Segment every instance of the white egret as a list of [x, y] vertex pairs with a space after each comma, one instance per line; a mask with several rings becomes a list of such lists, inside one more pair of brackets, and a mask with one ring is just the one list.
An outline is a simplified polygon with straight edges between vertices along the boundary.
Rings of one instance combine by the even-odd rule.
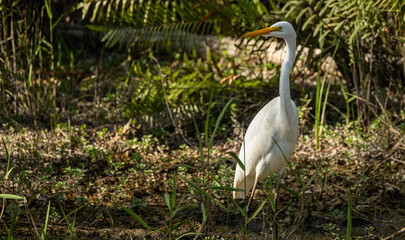
[[299, 130], [299, 124], [298, 111], [296, 106], [290, 95], [289, 74], [293, 67], [295, 57], [296, 43], [296, 32], [290, 23], [284, 21], [276, 23], [272, 26], [245, 34], [243, 37], [251, 37], [258, 36], [283, 38], [286, 43], [286, 56], [282, 64], [279, 87], [280, 96], [273, 99], [259, 111], [250, 124], [245, 135], [239, 154], [239, 159], [244, 163], [246, 172], [237, 164], [234, 181], [234, 188], [242, 189], [246, 192], [233, 191], [233, 199], [244, 198], [254, 186], [252, 192], [248, 205], [254, 194], [257, 182], [262, 180], [273, 173], [278, 172], [277, 187], [278, 192], [280, 179], [286, 167], [286, 161], [283, 155], [289, 160], [293, 153], [298, 138]]

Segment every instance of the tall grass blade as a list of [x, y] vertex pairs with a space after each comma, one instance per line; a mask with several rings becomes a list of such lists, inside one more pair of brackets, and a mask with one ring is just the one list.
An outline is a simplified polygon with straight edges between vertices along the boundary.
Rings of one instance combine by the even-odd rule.
[[317, 83], [316, 94], [315, 113], [315, 136], [316, 148], [317, 150], [321, 148], [320, 143], [320, 114], [321, 110], [322, 94], [324, 85], [322, 81], [321, 83], [320, 77], [320, 73], [319, 75], [320, 69], [320, 64], [318, 64], [318, 70]]
[[173, 231], [185, 224], [187, 221], [187, 219], [185, 219], [173, 225], [171, 229]]
[[304, 187], [304, 189], [308, 188], [308, 187], [316, 177], [318, 174], [322, 166], [324, 159], [325, 158], [322, 158], [315, 172], [311, 177], [306, 183]]
[[[324, 97], [324, 102], [322, 106], [321, 117], [320, 121], [320, 125], [323, 125], [325, 120], [325, 116], [326, 108], [328, 102], [328, 98], [331, 84], [331, 81], [329, 81], [328, 84]], [[321, 132], [322, 134], [322, 130], [321, 128]]]
[[[70, 229], [72, 228], [70, 227], [71, 225], [64, 211], [60, 202], [59, 201], [58, 199], [58, 204], [62, 213], [63, 217], [64, 216], [63, 218], [59, 223], [63, 221], [64, 220], [65, 220], [68, 226], [69, 232], [71, 233]], [[71, 236], [70, 236], [71, 238], [73, 237]]]
[[246, 214], [246, 210], [245, 208], [241, 208], [235, 200], [236, 199], [233, 199], [229, 193], [230, 192], [226, 192], [227, 195], [229, 199], [231, 199], [235, 205], [238, 209], [240, 213], [241, 213], [243, 217], [244, 217], [248, 216]]
[[206, 210], [203, 202], [201, 202], [201, 209], [203, 216], [203, 222], [205, 223], [207, 220]]
[[185, 210], [192, 209], [196, 207], [195, 205], [189, 205], [180, 207], [181, 203], [184, 199], [185, 198], [183, 198], [178, 205], [174, 211], [172, 212], [171, 217], [171, 218], [175, 218], [174, 217], [177, 213], [178, 212]]
[[2, 138], [2, 143], [6, 153], [7, 161], [7, 167], [5, 179], [6, 181], [8, 178], [8, 176], [12, 169], [13, 169], [12, 166], [10, 154], [8, 150], [7, 146], [3, 137]]
[[168, 194], [164, 194], [164, 196], [165, 202], [168, 207], [171, 212], [172, 210], [170, 199], [170, 195]]
[[174, 209], [175, 204], [176, 200], [176, 172], [174, 172], [173, 183], [172, 195], [171, 202], [171, 209]]
[[53, 17], [51, 7], [51, 2], [52, 1], [48, 0], [43, 1], [45, 2], [45, 5], [47, 13], [49, 19], [52, 19]]
[[[199, 233], [193, 232], [190, 232], [186, 233], [182, 235], [175, 239], [177, 240], [182, 239], [189, 235], [196, 235]], [[185, 238], [188, 239], [190, 238]]]
[[213, 86], [211, 89], [209, 104], [206, 118], [205, 127], [205, 138], [206, 144], [209, 148], [209, 142], [208, 138], [209, 132], [210, 118], [210, 114], [212, 106], [213, 90]]
[[268, 201], [269, 197], [265, 199], [259, 207], [250, 218], [249, 217], [248, 223], [256, 217], [261, 211], [267, 201]]
[[347, 224], [346, 235], [346, 239], [351, 239], [352, 223], [352, 202], [351, 187], [349, 187], [349, 189], [348, 194], [349, 194], [348, 198], [348, 202], [347, 219]]
[[303, 200], [302, 196], [300, 194], [293, 190], [287, 187], [282, 185], [282, 186], [279, 187], [282, 189], [283, 189], [291, 194], [297, 198], [301, 200]]
[[135, 213], [129, 209], [122, 205], [119, 205], [120, 207], [130, 215], [136, 220], [140, 223], [146, 228], [150, 230], [153, 230], [153, 228], [148, 225], [142, 218]]
[[28, 80], [28, 86], [31, 87], [32, 87], [32, 67], [33, 67], [31, 63], [29, 67]]
[[[88, 206], [89, 205], [91, 204], [89, 203], [87, 203], [82, 206], [74, 210], [65, 216], [64, 218], [66, 218], [71, 215], [76, 213], [78, 211]], [[63, 221], [63, 220], [64, 219], [60, 220]]]
[[288, 166], [292, 172], [295, 178], [301, 185], [302, 186], [304, 186], [304, 183], [303, 183], [301, 178], [297, 175], [292, 166], [290, 161], [286, 158], [284, 153], [279, 145], [277, 141], [273, 136], [272, 138], [275, 142], [277, 146], [281, 152], [283, 156], [283, 157], [286, 161]]
[[235, 188], [231, 187], [221, 186], [211, 186], [211, 189], [216, 190], [220, 190], [231, 191], [235, 191], [244, 192], [244, 190], [242, 189]]
[[46, 239], [46, 235], [48, 224], [49, 217], [50, 211], [51, 200], [50, 202], [49, 200], [48, 204], [46, 216], [44, 228], [41, 236], [41, 239], [44, 240]]
[[75, 211], [73, 215], [72, 225], [71, 223], [70, 228], [70, 239], [75, 239], [74, 234], [75, 225], [77, 212]]
[[9, 199], [20, 200], [25, 198], [17, 195], [11, 194], [0, 194], [0, 198], [7, 199]]
[[[322, 133], [322, 128], [324, 121], [329, 92], [331, 84], [331, 81], [329, 81], [325, 93], [324, 92], [325, 85], [327, 76], [328, 76], [329, 70], [330, 69], [328, 66], [321, 82], [321, 80], [320, 74], [321, 64], [320, 62], [318, 65], [318, 73], [317, 82], [315, 110], [315, 133], [316, 145], [316, 149], [320, 149], [321, 147], [320, 140]], [[335, 46], [334, 53], [333, 51], [332, 58], [334, 58], [339, 48], [339, 41]], [[319, 45], [321, 45], [321, 50], [323, 47], [323, 43]], [[322, 54], [320, 58], [321, 60], [322, 58]]]
[[194, 183], [182, 177], [179, 177], [183, 180], [194, 187], [195, 188], [201, 193], [213, 201], [219, 206], [225, 210], [226, 210], [226, 207], [217, 200], [214, 198], [209, 194], [201, 188]]
[[198, 129], [198, 127], [194, 116], [194, 112], [193, 111], [192, 117], [194, 125], [196, 130], [199, 143], [199, 147], [200, 159], [201, 163], [203, 163], [204, 154], [203, 151], [203, 144], [200, 132]]
[[245, 166], [244, 164], [234, 152], [227, 152], [227, 154], [231, 155], [237, 162], [239, 166], [240, 166], [243, 171], [245, 171]]
[[[271, 172], [270, 168], [268, 173], [269, 179], [269, 189], [270, 195], [269, 193], [270, 202], [273, 213], [276, 211], [276, 204], [273, 192], [274, 188], [273, 183], [273, 174], [271, 174]], [[266, 180], [263, 188], [264, 190], [267, 186], [267, 182]]]
[[207, 146], [211, 147], [217, 131], [219, 127], [221, 121], [224, 115], [230, 104], [233, 100], [232, 98], [231, 100], [229, 100], [222, 110], [216, 121], [215, 127], [213, 132], [211, 136], [209, 141], [209, 145]]

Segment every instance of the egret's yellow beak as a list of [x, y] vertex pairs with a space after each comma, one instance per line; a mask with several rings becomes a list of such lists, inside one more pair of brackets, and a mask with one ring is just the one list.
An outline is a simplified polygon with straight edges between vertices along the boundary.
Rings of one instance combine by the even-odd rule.
[[265, 28], [251, 32], [248, 33], [242, 36], [243, 38], [250, 37], [260, 36], [269, 34], [274, 31], [281, 31], [282, 29], [282, 27], [268, 27], [266, 28]]

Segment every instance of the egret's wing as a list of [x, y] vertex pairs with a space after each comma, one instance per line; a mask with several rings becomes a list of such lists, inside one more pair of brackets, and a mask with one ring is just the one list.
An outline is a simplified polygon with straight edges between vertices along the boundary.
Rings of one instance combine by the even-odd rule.
[[[239, 155], [240, 160], [244, 163], [246, 171], [245, 173], [239, 165], [237, 165], [235, 173], [234, 186], [236, 188], [246, 189], [247, 193], [252, 188], [256, 177], [255, 168], [260, 160], [269, 152], [274, 145], [273, 136], [277, 141], [278, 136], [273, 123], [280, 106], [279, 102], [279, 98], [275, 98], [263, 107], [253, 119], [248, 128], [244, 138]], [[234, 198], [244, 198], [244, 192], [234, 192]]]
[[246, 156], [246, 165], [245, 165], [247, 174], [255, 170], [255, 168], [262, 157], [268, 154], [270, 150], [274, 145], [274, 141], [272, 138], [278, 139], [276, 128], [274, 124], [274, 120], [279, 110], [279, 97], [277, 97], [264, 106], [258, 113], [254, 118], [249, 126], [245, 135], [244, 142], [245, 145], [243, 145], [239, 156], [242, 161]]

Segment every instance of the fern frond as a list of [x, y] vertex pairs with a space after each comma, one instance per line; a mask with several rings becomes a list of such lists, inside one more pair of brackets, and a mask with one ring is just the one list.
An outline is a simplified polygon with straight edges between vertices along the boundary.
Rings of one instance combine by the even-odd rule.
[[108, 28], [107, 32], [103, 39], [107, 47], [112, 47], [119, 43], [122, 46], [130, 47], [135, 45], [135, 43], [143, 44], [152, 43], [162, 43], [179, 47], [189, 46], [199, 44], [197, 36], [221, 32], [225, 34], [233, 34], [248, 26], [253, 29], [259, 24], [263, 25], [262, 19], [263, 13], [268, 10], [259, 2], [255, 2], [248, 0], [201, 1], [199, 0], [181, 1], [145, 0], [96, 0], [88, 2], [81, 2], [77, 8], [82, 10], [82, 17], [95, 24], [104, 26], [102, 27], [89, 26], [93, 29], [103, 29]]
[[101, 40], [106, 43], [106, 47], [113, 47], [118, 44], [120, 47], [124, 46], [129, 49], [134, 43], [145, 44], [152, 44], [157, 43], [163, 45], [171, 45], [174, 47], [180, 48], [180, 47], [189, 49], [198, 44], [203, 40], [196, 36], [207, 34], [211, 30], [214, 23], [210, 21], [207, 21], [202, 23], [195, 22], [179, 23], [174, 23], [162, 26], [157, 26], [138, 28], [110, 28]]

